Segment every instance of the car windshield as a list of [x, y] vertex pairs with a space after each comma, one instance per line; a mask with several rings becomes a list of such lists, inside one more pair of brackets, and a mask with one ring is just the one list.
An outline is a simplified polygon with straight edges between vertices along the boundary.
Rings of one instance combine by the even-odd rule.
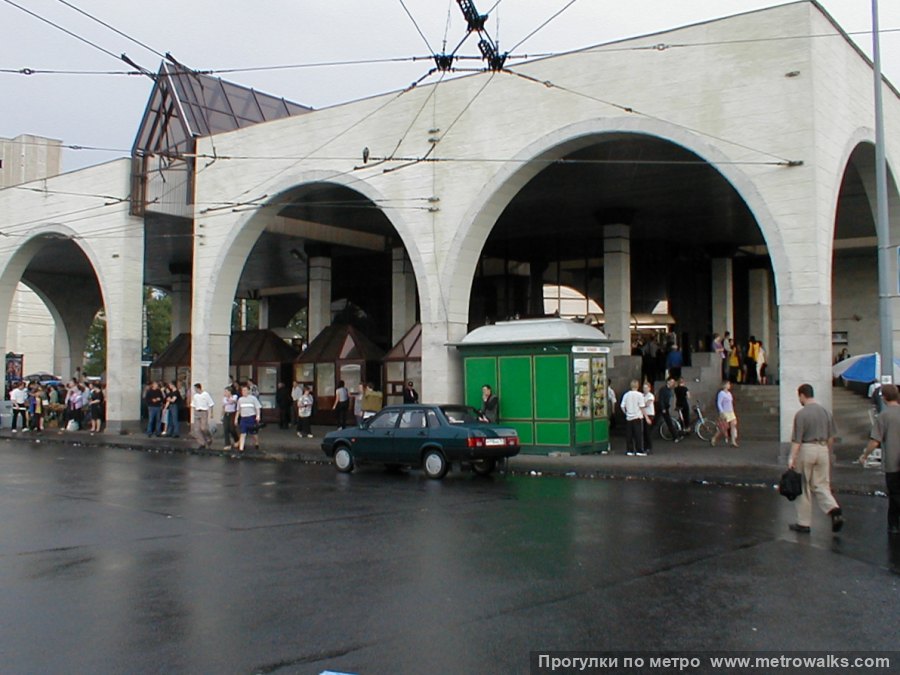
[[442, 406], [441, 409], [450, 424], [466, 424], [480, 422], [478, 411], [471, 407], [465, 406]]

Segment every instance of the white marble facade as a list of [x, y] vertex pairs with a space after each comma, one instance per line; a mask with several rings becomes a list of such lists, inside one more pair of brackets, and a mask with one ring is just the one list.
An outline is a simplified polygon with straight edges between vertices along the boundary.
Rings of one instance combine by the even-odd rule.
[[[505, 74], [482, 73], [441, 83], [439, 101], [427, 115], [416, 115], [431, 92], [429, 85], [337, 106], [200, 140], [198, 152], [220, 157], [196, 175], [196, 204], [244, 202], [265, 196], [271, 204], [287, 191], [315, 181], [343, 185], [378, 203], [403, 243], [418, 291], [423, 337], [422, 396], [430, 401], [458, 398], [461, 374], [452, 344], [466, 334], [472, 280], [482, 248], [503, 208], [545, 164], [529, 160], [561, 157], [612, 133], [653, 136], [674, 143], [713, 163], [744, 200], [763, 234], [772, 264], [777, 334], [782, 410], [782, 440], [787, 436], [800, 382], [812, 382], [826, 404], [831, 401], [832, 261], [838, 194], [851, 154], [862, 144], [874, 143], [871, 65], [815, 2], [798, 2], [617, 43], [618, 50], [587, 50], [540, 60], [518, 68], [539, 83]], [[193, 379], [204, 382], [227, 382], [231, 306], [243, 264], [267, 221], [266, 209], [206, 212], [194, 208], [194, 243], [191, 327]], [[129, 244], [108, 240], [78, 242], [98, 272], [110, 325], [110, 387], [137, 387], [140, 338], [140, 220], [113, 208], [107, 217], [128, 232]], [[0, 190], [0, 232], [19, 220], [41, 219], [41, 223], [19, 228], [19, 238], [0, 241], [0, 324], [31, 247], [47, 232], [78, 233], [81, 227], [104, 227], [99, 220], [56, 225], [54, 213], [76, 210], [85, 198], [14, 193]], [[128, 194], [128, 161], [124, 160], [46, 181], [54, 187], [82, 183], [84, 192]], [[390, 155], [401, 137], [397, 157], [454, 157], [454, 163], [418, 162], [387, 173], [379, 162], [361, 163], [363, 147], [375, 158]], [[885, 84], [887, 128], [900, 129], [900, 97]], [[110, 419], [135, 419], [134, 411], [122, 396], [117, 408], [111, 405]], [[900, 157], [900, 135], [888, 137], [888, 162], [894, 166]], [[415, 210], [392, 207], [425, 196], [436, 208]], [[705, 49], [623, 49], [629, 47], [702, 43]], [[834, 33], [834, 38], [759, 41], [753, 39]], [[459, 160], [485, 157], [509, 160], [463, 164]], [[630, 112], [601, 102], [626, 101]], [[791, 160], [791, 166], [771, 164], [772, 157]]]

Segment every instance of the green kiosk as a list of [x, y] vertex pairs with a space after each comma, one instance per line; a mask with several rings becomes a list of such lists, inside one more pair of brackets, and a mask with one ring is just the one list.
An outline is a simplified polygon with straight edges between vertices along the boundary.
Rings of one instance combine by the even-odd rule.
[[564, 451], [581, 454], [601, 452], [609, 449], [609, 424], [607, 412], [607, 376], [610, 339], [593, 326], [557, 318], [501, 322], [481, 327], [471, 332], [456, 346], [462, 357], [464, 373], [464, 398], [466, 404], [480, 409], [483, 385], [490, 385], [499, 399], [499, 423], [518, 430], [523, 453], [540, 454]]

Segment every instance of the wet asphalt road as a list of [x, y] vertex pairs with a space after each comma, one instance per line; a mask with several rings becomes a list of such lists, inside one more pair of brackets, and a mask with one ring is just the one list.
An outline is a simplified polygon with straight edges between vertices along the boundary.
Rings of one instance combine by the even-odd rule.
[[820, 513], [811, 537], [788, 533], [794, 507], [769, 490], [662, 483], [517, 476], [486, 479], [453, 472], [442, 482], [428, 481], [420, 472], [392, 473], [369, 467], [346, 477], [323, 465], [252, 462], [96, 448], [2, 442], [0, 450], [0, 669], [4, 673], [319, 673], [325, 670], [359, 673], [527, 673], [530, 649], [646, 650], [882, 650], [896, 648], [898, 611], [900, 551], [890, 549], [885, 531], [885, 499], [844, 496], [848, 526], [834, 538]]

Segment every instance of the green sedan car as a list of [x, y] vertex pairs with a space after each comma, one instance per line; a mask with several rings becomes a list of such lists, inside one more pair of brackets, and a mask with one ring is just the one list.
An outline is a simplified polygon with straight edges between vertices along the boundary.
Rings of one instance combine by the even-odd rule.
[[446, 474], [453, 462], [470, 464], [475, 472], [486, 475], [495, 469], [498, 460], [517, 455], [520, 450], [519, 439], [514, 429], [484, 422], [474, 408], [460, 405], [435, 405], [410, 404], [386, 407], [358, 427], [348, 428], [328, 433], [322, 441], [322, 448], [327, 457], [333, 458], [337, 471], [348, 473], [358, 464], [367, 462], [398, 466], [421, 467], [429, 478], [440, 479]]

